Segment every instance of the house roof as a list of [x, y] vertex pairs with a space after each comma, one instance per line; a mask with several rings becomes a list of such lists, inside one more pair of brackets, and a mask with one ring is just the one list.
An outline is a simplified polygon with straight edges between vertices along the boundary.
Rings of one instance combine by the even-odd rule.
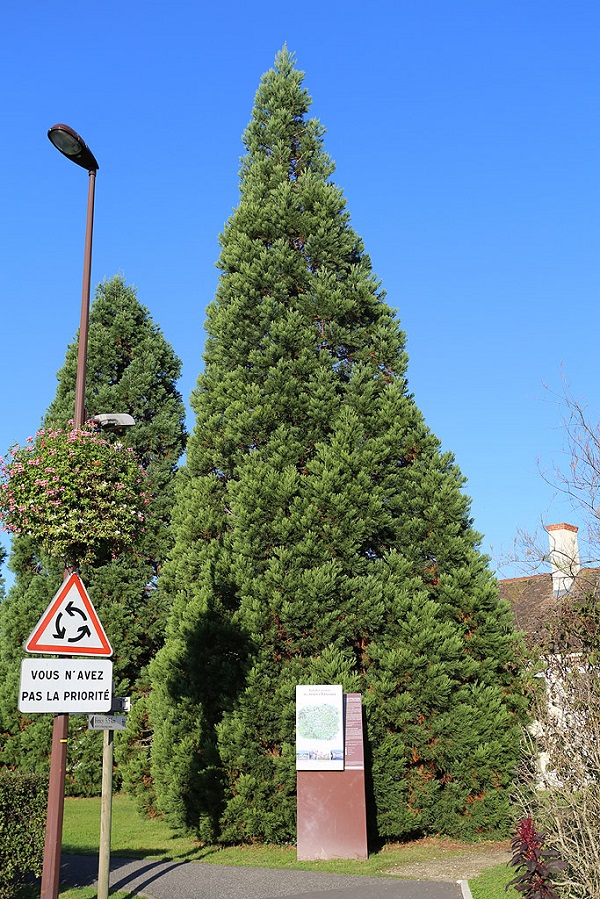
[[578, 599], [590, 593], [600, 595], [600, 568], [582, 568], [578, 573], [568, 593], [559, 597], [554, 594], [552, 577], [551, 573], [507, 579], [499, 581], [500, 596], [509, 602], [512, 610], [516, 628], [524, 632], [529, 639], [539, 645], [546, 645], [550, 640], [546, 625], [565, 601]]

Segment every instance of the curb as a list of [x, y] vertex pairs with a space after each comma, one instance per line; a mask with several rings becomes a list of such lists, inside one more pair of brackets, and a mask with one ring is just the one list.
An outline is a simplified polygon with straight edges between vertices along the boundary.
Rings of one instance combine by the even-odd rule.
[[462, 894], [463, 899], [473, 899], [467, 880], [460, 880], [456, 882], [459, 884]]

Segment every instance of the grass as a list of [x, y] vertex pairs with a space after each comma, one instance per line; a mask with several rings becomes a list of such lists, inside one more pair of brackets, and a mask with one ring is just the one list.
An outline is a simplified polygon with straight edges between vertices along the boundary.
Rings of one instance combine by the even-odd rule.
[[[441, 853], [463, 855], [471, 849], [470, 845], [433, 838], [402, 844], [389, 845], [371, 853], [366, 861], [342, 860], [300, 862], [296, 859], [296, 846], [264, 845], [260, 844], [230, 847], [203, 846], [177, 834], [162, 820], [145, 818], [137, 812], [133, 799], [123, 794], [116, 794], [113, 799], [111, 850], [113, 856], [195, 861], [211, 864], [322, 871], [332, 873], [357, 874], [380, 876], [403, 865], [439, 858]], [[100, 799], [66, 799], [65, 804], [63, 834], [63, 852], [67, 854], [97, 854], [99, 845], [100, 815]], [[518, 895], [512, 889], [506, 894], [503, 888], [515, 873], [504, 865], [500, 865], [469, 881], [473, 899], [509, 899]], [[71, 889], [61, 891], [60, 899], [94, 899], [96, 893], [90, 889]], [[117, 899], [131, 899], [130, 894], [110, 894]]]
[[512, 887], [506, 890], [506, 886], [511, 879], [515, 876], [515, 870], [503, 864], [489, 869], [476, 878], [469, 880], [469, 887], [472, 893], [473, 899], [516, 899], [519, 895], [516, 890]]
[[[124, 794], [116, 794], [112, 799], [111, 854], [135, 858], [158, 857], [167, 859], [176, 858], [180, 859], [188, 857], [194, 850], [194, 845], [188, 838], [178, 837], [162, 820], [146, 818], [138, 812], [132, 799]], [[100, 798], [82, 799], [66, 798], [65, 803], [63, 829], [63, 852], [67, 854], [97, 854], [100, 836]]]
[[[111, 856], [173, 860], [200, 861], [209, 864], [323, 871], [333, 873], [382, 875], [383, 870], [402, 864], [434, 858], [439, 854], [439, 844], [434, 840], [388, 846], [370, 855], [367, 860], [338, 859], [326, 861], [297, 861], [295, 845], [254, 844], [239, 846], [203, 846], [187, 837], [179, 836], [162, 820], [145, 818], [138, 813], [131, 798], [123, 794], [113, 796], [113, 808], [111, 834]], [[97, 854], [99, 845], [100, 819], [100, 799], [65, 799], [63, 834], [63, 853], [68, 854]]]

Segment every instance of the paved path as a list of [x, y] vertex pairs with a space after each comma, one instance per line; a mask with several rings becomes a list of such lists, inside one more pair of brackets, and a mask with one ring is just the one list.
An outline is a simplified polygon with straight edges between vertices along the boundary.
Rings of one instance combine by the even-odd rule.
[[[352, 876], [305, 871], [291, 871], [246, 867], [230, 867], [191, 862], [136, 860], [112, 857], [111, 863], [110, 889], [132, 892], [155, 899], [463, 899], [460, 884], [407, 880], [391, 877]], [[63, 856], [61, 868], [61, 884], [81, 886], [96, 885], [99, 860], [93, 856]]]

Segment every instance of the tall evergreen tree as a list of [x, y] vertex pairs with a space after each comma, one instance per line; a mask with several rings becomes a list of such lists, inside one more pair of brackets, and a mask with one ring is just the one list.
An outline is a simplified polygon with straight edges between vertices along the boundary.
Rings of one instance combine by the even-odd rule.
[[[89, 417], [102, 412], [128, 412], [134, 417], [136, 426], [104, 436], [132, 446], [146, 470], [152, 495], [146, 532], [140, 535], [133, 550], [105, 565], [82, 567], [81, 574], [113, 648], [116, 695], [144, 694], [147, 686], [146, 669], [162, 642], [166, 618], [165, 607], [156, 587], [158, 573], [172, 542], [168, 528], [173, 497], [173, 482], [177, 463], [184, 446], [184, 405], [175, 385], [182, 366], [146, 308], [137, 300], [136, 291], [119, 276], [98, 285], [90, 313], [86, 391], [86, 411]], [[0, 610], [0, 763], [41, 770], [47, 768], [51, 725], [48, 715], [25, 719], [16, 711], [22, 645], [62, 581], [61, 564], [44, 556], [29, 536], [15, 537], [9, 563], [17, 578]], [[80, 717], [71, 718], [68, 788], [75, 792], [93, 792], [99, 787], [101, 735], [88, 733]], [[58, 374], [57, 393], [44, 418], [43, 425], [65, 427], [73, 416], [77, 359], [77, 340], [68, 347], [64, 366]], [[136, 736], [133, 732], [127, 753], [135, 773], [143, 761], [134, 750]], [[145, 711], [141, 700], [132, 713], [143, 732]]]
[[284, 48], [261, 82], [244, 140], [240, 202], [221, 236], [220, 283], [208, 311], [205, 365], [192, 400], [196, 418], [184, 468], [178, 474], [173, 522], [175, 545], [160, 581], [172, 607], [165, 645], [152, 665], [153, 773], [160, 808], [205, 840], [293, 839], [295, 835], [294, 692], [299, 683], [337, 683], [364, 696], [371, 775], [370, 810], [372, 830], [387, 838], [434, 832], [467, 835], [502, 827], [507, 809], [506, 789], [518, 751], [519, 687], [508, 607], [501, 604], [472, 524], [462, 477], [450, 453], [443, 453], [407, 389], [405, 340], [350, 221], [341, 190], [330, 180], [334, 167], [323, 148], [323, 127], [307, 114], [311, 103], [291, 54]]

